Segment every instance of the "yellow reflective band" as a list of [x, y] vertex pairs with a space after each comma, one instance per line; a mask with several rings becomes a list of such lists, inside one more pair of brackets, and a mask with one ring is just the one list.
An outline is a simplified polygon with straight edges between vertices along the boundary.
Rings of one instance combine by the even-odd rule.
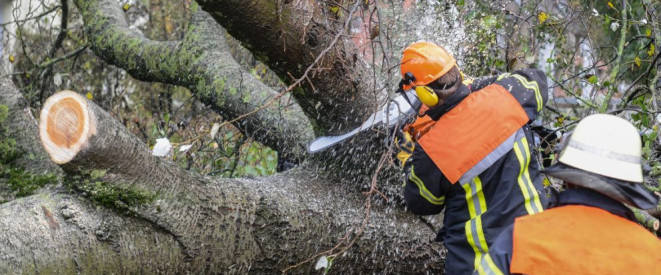
[[518, 142], [515, 142], [514, 146], [514, 150], [520, 165], [520, 171], [517, 180], [519, 186], [521, 190], [524, 197], [524, 204], [528, 214], [531, 214], [536, 213], [535, 212], [530, 204], [530, 197], [527, 189], [523, 179], [522, 177], [524, 169], [525, 166], [523, 157], [521, 152], [518, 146]]
[[474, 263], [474, 268], [478, 267], [482, 257], [482, 253], [475, 243], [473, 233], [472, 231], [471, 220], [470, 220], [465, 223], [465, 226], [466, 236], [469, 243], [473, 249], [475, 254]]
[[482, 226], [481, 215], [487, 211], [486, 199], [482, 190], [482, 184], [479, 177], [475, 177], [472, 181], [461, 185], [466, 193], [466, 197], [470, 218], [465, 224], [465, 228], [467, 240], [473, 249], [475, 254], [474, 263], [474, 267], [478, 268], [482, 258], [482, 255], [488, 252], [488, 247]]
[[479, 177], [475, 177], [473, 181], [474, 181], [478, 198], [479, 202], [480, 209], [482, 209], [481, 213], [479, 215], [482, 213], [486, 212], [487, 208], [486, 201], [484, 194], [482, 191], [482, 185], [481, 181]]
[[481, 219], [481, 215], [480, 215], [475, 218], [476, 222], [476, 226], [478, 231], [478, 238], [484, 253], [488, 252], [488, 245], [487, 245], [485, 236], [483, 230]]
[[524, 137], [521, 141], [525, 150], [525, 153], [527, 157], [528, 162], [527, 160], [526, 166], [524, 170], [524, 176], [526, 177], [527, 181], [523, 181], [528, 183], [528, 187], [532, 194], [532, 198], [533, 202], [535, 204], [537, 212], [543, 212], [543, 208], [539, 197], [539, 191], [538, 193], [535, 187], [534, 187], [532, 179], [530, 177], [529, 171], [529, 167], [531, 156], [529, 149], [529, 144], [528, 146], [527, 138]]
[[502, 79], [510, 76], [510, 73], [504, 73], [502, 74], [497, 77], [497, 81], [503, 80]]
[[432, 204], [439, 205], [440, 205], [444, 204], [445, 197], [443, 196], [439, 197], [435, 197], [425, 186], [421, 179], [418, 178], [415, 174], [413, 165], [412, 165], [410, 170], [409, 179], [414, 182], [419, 189], [420, 191], [420, 195]]
[[537, 111], [541, 111], [542, 107], [542, 97], [537, 82], [533, 81], [529, 81], [522, 76], [518, 75], [514, 74], [516, 75], [512, 75], [512, 77], [516, 78], [525, 88], [533, 90], [535, 93], [535, 97], [537, 105]]
[[478, 266], [477, 270], [479, 274], [492, 275], [504, 275], [504, 273], [497, 267], [493, 261], [493, 260], [489, 254], [486, 254], [483, 258], [480, 265]]
[[472, 188], [469, 182], [465, 184], [462, 185], [462, 186], [466, 193], [466, 198], [469, 211], [469, 212], [471, 219], [475, 217], [476, 215], [475, 207], [472, 200]]

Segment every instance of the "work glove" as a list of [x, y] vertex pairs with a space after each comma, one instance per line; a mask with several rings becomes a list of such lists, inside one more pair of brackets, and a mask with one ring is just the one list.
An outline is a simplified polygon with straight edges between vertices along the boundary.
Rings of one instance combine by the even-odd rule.
[[411, 156], [414, 150], [415, 145], [409, 132], [405, 131], [397, 130], [394, 140], [394, 144], [398, 151], [396, 156], [399, 161], [399, 166], [403, 169], [406, 163]]

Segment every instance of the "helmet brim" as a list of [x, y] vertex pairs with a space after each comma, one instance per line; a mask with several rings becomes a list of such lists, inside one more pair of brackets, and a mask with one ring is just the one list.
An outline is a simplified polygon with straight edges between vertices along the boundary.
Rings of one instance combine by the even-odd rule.
[[591, 189], [607, 196], [622, 203], [645, 210], [649, 209], [656, 208], [659, 202], [659, 198], [653, 193], [643, 187], [641, 183], [629, 182], [603, 176], [566, 165], [562, 163], [557, 163], [541, 171], [546, 174], [581, 187]]

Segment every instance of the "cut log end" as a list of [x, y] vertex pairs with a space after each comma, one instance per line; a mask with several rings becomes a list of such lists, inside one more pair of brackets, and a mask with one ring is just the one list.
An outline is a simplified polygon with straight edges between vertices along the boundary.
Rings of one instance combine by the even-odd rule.
[[66, 163], [73, 159], [76, 155], [87, 143], [90, 136], [95, 134], [96, 124], [93, 114], [90, 110], [84, 97], [72, 91], [63, 91], [57, 93], [49, 98], [45, 103], [40, 116], [39, 129], [41, 142], [46, 151], [54, 162], [58, 164]]

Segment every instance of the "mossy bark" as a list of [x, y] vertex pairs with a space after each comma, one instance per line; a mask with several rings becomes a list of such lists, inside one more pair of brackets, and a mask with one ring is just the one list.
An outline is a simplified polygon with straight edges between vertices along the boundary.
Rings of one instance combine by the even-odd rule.
[[14, 165], [24, 168], [30, 172], [41, 174], [61, 174], [62, 172], [59, 167], [54, 164], [50, 161], [48, 156], [39, 143], [37, 132], [37, 121], [32, 114], [25, 99], [19, 91], [8, 77], [0, 77], [0, 104], [7, 106], [9, 115], [7, 119], [4, 123], [7, 127], [9, 138], [14, 139], [18, 148], [22, 153]]
[[51, 161], [39, 142], [37, 132], [37, 123], [21, 93], [7, 77], [0, 77], [0, 107], [6, 112], [0, 120], [0, 203], [14, 200], [15, 198], [33, 194], [33, 193], [43, 191], [43, 187], [58, 184], [57, 178], [62, 174], [62, 170]]

